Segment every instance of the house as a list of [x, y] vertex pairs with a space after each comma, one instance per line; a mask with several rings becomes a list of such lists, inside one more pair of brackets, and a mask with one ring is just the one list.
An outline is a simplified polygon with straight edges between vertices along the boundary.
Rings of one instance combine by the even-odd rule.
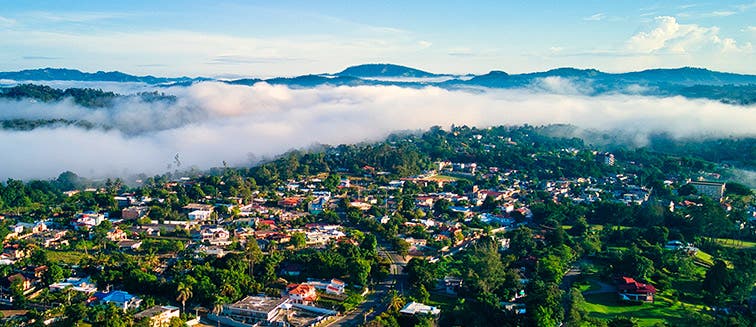
[[284, 304], [288, 304], [289, 298], [276, 298], [257, 296], [247, 296], [241, 300], [231, 304], [224, 305], [220, 316], [239, 322], [251, 325], [258, 322], [268, 323], [273, 322], [278, 315], [280, 310]]
[[134, 315], [134, 320], [139, 321], [143, 319], [149, 319], [149, 327], [165, 327], [169, 326], [172, 318], [176, 317], [176, 318], [180, 317], [180, 312], [178, 307], [172, 306], [158, 306], [156, 305], [138, 313]]
[[198, 232], [200, 233], [195, 234], [195, 238], [200, 242], [204, 243], [206, 242], [212, 245], [226, 245], [231, 244], [230, 236], [230, 232], [223, 228], [215, 227], [204, 227]]
[[95, 292], [94, 298], [98, 300], [99, 303], [104, 304], [112, 303], [117, 307], [123, 309], [124, 312], [130, 309], [134, 309], [138, 308], [141, 304], [142, 300], [139, 298], [124, 291], [114, 291], [112, 292]]
[[64, 281], [52, 284], [49, 287], [50, 291], [57, 291], [65, 289], [70, 288], [74, 291], [88, 294], [95, 293], [97, 290], [96, 284], [92, 283], [89, 277], [81, 278], [71, 277], [64, 280]]
[[209, 220], [210, 217], [212, 213], [212, 211], [206, 210], [195, 210], [188, 213], [188, 219], [192, 221], [202, 221]]
[[457, 295], [463, 284], [463, 280], [461, 278], [452, 276], [447, 276], [438, 281], [437, 289], [443, 291], [447, 294], [452, 295]]
[[436, 316], [440, 314], [440, 309], [434, 306], [429, 306], [422, 303], [414, 302], [407, 303], [400, 311], [400, 313], [411, 316], [418, 315], [429, 315]]
[[221, 257], [225, 256], [226, 252], [223, 248], [224, 247], [216, 246], [210, 246], [200, 245], [195, 251], [195, 253], [202, 253], [208, 256], [213, 256], [219, 258], [223, 258]]
[[215, 208], [211, 205], [205, 204], [191, 203], [181, 208], [186, 213], [192, 212], [195, 211], [208, 211], [212, 212]]
[[76, 230], [85, 229], [90, 229], [97, 226], [105, 220], [105, 215], [92, 212], [81, 213], [76, 215], [74, 219], [71, 223]]
[[635, 302], [653, 302], [656, 291], [657, 292], [656, 288], [652, 285], [638, 282], [632, 278], [626, 277], [621, 277], [618, 281], [618, 293], [621, 300]]
[[121, 218], [125, 220], [134, 219], [138, 219], [144, 217], [148, 215], [150, 211], [149, 207], [141, 206], [133, 206], [122, 209], [121, 214]]
[[117, 242], [122, 240], [127, 239], [127, 235], [124, 231], [117, 227], [114, 228], [107, 232], [106, 237], [109, 241]]
[[307, 305], [317, 300], [317, 296], [316, 289], [314, 286], [306, 284], [291, 284], [286, 288], [288, 289], [287, 294], [292, 303], [298, 303]]
[[284, 208], [287, 208], [292, 209], [297, 207], [301, 201], [301, 198], [297, 197], [290, 197], [282, 199], [278, 203], [278, 205]]
[[139, 249], [141, 247], [142, 241], [138, 240], [131, 240], [125, 239], [118, 242], [117, 245], [120, 249], [125, 250], [130, 250], [134, 251]]
[[325, 291], [325, 293], [333, 295], [343, 295], [345, 291], [346, 284], [342, 281], [336, 278], [329, 280], [309, 280], [304, 284], [310, 285], [314, 287], [319, 290]]
[[326, 293], [337, 295], [341, 295], [344, 293], [346, 284], [342, 281], [338, 279], [331, 279], [329, 284], [326, 287]]
[[10, 274], [7, 278], [0, 279], [0, 286], [3, 292], [11, 292], [14, 283], [18, 283], [18, 284], [23, 292], [26, 293], [32, 290], [32, 278], [31, 278], [25, 274], [21, 273]]

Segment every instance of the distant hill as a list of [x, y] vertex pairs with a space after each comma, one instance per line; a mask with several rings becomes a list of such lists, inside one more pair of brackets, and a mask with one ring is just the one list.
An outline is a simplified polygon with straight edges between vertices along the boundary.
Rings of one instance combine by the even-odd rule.
[[116, 71], [108, 72], [100, 71], [93, 73], [88, 73], [73, 69], [55, 68], [42, 68], [12, 72], [0, 72], [0, 79], [7, 79], [19, 81], [50, 81], [54, 80], [63, 81], [89, 81], [112, 82], [140, 82], [150, 84], [190, 81], [194, 79], [188, 77], [170, 78], [149, 76], [135, 76]]
[[346, 76], [366, 78], [377, 77], [382, 77], [397, 78], [401, 77], [410, 78], [424, 78], [437, 77], [442, 75], [436, 74], [404, 66], [391, 64], [362, 64], [364, 65], [351, 66], [340, 72], [335, 74], [339, 76]]
[[[582, 86], [581, 91], [588, 95], [615, 94], [631, 94], [651, 96], [681, 96], [689, 98], [704, 98], [733, 104], [748, 105], [756, 103], [756, 75], [748, 75], [713, 71], [701, 68], [686, 67], [670, 69], [652, 69], [635, 72], [619, 73], [607, 73], [592, 69], [582, 69], [567, 67], [540, 72], [517, 74], [511, 74], [501, 71], [494, 71], [481, 75], [454, 76], [436, 74], [409, 67], [390, 64], [366, 64], [349, 67], [336, 74], [306, 75], [285, 78], [281, 77], [265, 79], [254, 78], [222, 81], [229, 84], [250, 85], [260, 82], [297, 88], [304, 88], [322, 86], [355, 86], [386, 85], [417, 88], [432, 86], [449, 89], [493, 88], [500, 89], [533, 88], [544, 90], [544, 80], [550, 78], [560, 78]], [[197, 82], [211, 80], [207, 78], [169, 78], [149, 76], [134, 76], [119, 72], [104, 72], [88, 73], [70, 69], [44, 68], [14, 72], [0, 72], [0, 79], [23, 81], [39, 80], [139, 82], [165, 87], [178, 87], [189, 86]]]

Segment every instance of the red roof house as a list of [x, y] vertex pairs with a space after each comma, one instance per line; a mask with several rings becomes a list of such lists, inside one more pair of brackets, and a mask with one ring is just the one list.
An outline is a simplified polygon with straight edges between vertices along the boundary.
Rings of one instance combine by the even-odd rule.
[[618, 281], [618, 293], [621, 300], [636, 302], [653, 302], [655, 294], [657, 291], [653, 285], [641, 283], [630, 277], [621, 277]]

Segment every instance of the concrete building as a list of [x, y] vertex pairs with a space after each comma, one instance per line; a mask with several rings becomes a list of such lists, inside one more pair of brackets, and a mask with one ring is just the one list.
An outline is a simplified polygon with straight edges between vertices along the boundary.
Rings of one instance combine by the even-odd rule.
[[688, 183], [695, 188], [698, 194], [708, 196], [719, 201], [723, 196], [725, 188], [725, 183], [718, 182], [702, 181], [692, 181]]
[[407, 315], [419, 315], [417, 314], [426, 315], [431, 315], [436, 316], [440, 314], [440, 310], [437, 307], [425, 305], [426, 304], [415, 302], [410, 302], [403, 307], [400, 313]]
[[134, 315], [134, 321], [140, 321], [141, 319], [148, 318], [149, 320], [149, 326], [154, 327], [166, 327], [170, 325], [171, 319], [175, 317], [178, 318], [180, 315], [180, 311], [178, 307], [170, 306], [154, 306], [149, 308]]
[[224, 306], [221, 316], [243, 323], [253, 324], [256, 323], [270, 323], [274, 321], [283, 305], [288, 303], [290, 299], [284, 298], [274, 298], [258, 296], [248, 296], [239, 301]]

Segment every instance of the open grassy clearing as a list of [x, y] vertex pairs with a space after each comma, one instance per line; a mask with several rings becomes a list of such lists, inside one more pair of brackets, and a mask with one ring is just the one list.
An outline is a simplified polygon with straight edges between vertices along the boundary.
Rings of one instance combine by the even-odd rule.
[[736, 248], [740, 249], [749, 248], [747, 249], [756, 248], [756, 242], [744, 241], [732, 239], [722, 238], [718, 238], [714, 240], [719, 244], [728, 247]]
[[681, 302], [675, 302], [668, 298], [657, 295], [655, 303], [628, 303], [620, 301], [616, 293], [606, 293], [585, 295], [586, 304], [585, 308], [590, 316], [608, 320], [620, 316], [625, 316], [637, 318], [640, 326], [652, 326], [658, 323], [668, 322], [674, 325], [685, 325], [689, 323], [688, 318], [690, 311], [702, 309], [704, 307]]

